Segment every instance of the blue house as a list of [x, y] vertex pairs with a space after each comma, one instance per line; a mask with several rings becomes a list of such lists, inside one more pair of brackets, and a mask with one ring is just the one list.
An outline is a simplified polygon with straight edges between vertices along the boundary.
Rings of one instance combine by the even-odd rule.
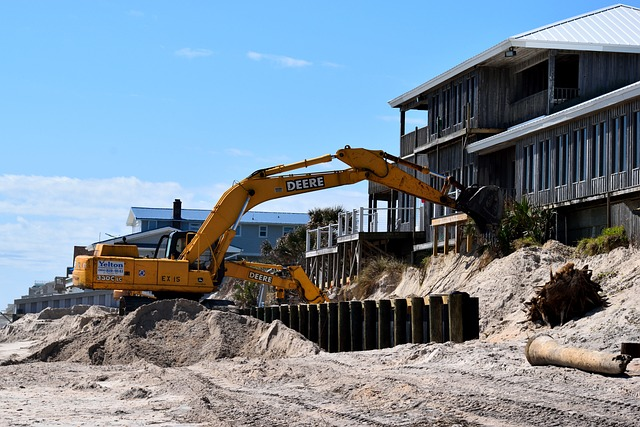
[[[243, 216], [236, 231], [236, 235], [231, 244], [233, 248], [228, 255], [240, 259], [254, 260], [261, 256], [261, 245], [266, 239], [274, 246], [278, 239], [298, 227], [308, 223], [310, 216], [306, 213], [291, 213], [250, 211]], [[211, 210], [201, 209], [182, 209], [182, 202], [176, 198], [172, 208], [160, 208], [132, 207], [129, 214], [126, 224], [132, 227], [132, 233], [143, 233], [167, 227], [187, 231], [197, 231], [209, 214]]]

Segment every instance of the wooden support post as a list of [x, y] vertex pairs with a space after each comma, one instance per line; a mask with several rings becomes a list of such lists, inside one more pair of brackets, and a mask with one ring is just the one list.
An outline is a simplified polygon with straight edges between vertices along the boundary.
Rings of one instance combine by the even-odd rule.
[[338, 302], [330, 302], [326, 305], [328, 305], [328, 351], [332, 353], [339, 351], [339, 324], [338, 319], [339, 315], [338, 310]]
[[273, 321], [273, 307], [269, 306], [264, 308], [264, 321], [268, 323], [274, 322]]
[[464, 323], [463, 319], [464, 315], [464, 301], [466, 297], [467, 299], [469, 294], [457, 292], [449, 295], [448, 302], [449, 328], [450, 341], [459, 343], [464, 341]]
[[338, 352], [346, 352], [351, 350], [350, 317], [350, 305], [348, 301], [340, 301], [338, 304]]
[[365, 300], [363, 304], [364, 306], [364, 350], [372, 350], [377, 348], [376, 336], [377, 330], [376, 326], [377, 322], [377, 306], [376, 301], [372, 300]]
[[448, 225], [444, 225], [444, 255], [446, 255], [448, 254], [449, 244], [449, 227]]
[[380, 300], [378, 303], [378, 348], [381, 349], [391, 347], [390, 339], [391, 337], [391, 300]]
[[463, 308], [464, 336], [463, 335], [464, 341], [479, 339], [479, 299], [476, 297], [469, 297], [464, 300]]
[[311, 341], [318, 344], [320, 347], [319, 336], [319, 305], [313, 304], [308, 306], [308, 333], [307, 338]]
[[299, 307], [299, 326], [298, 331], [309, 340], [309, 304], [301, 304]]
[[406, 299], [394, 299], [394, 344], [395, 346], [407, 343], [407, 303]]
[[444, 342], [443, 331], [443, 304], [442, 297], [438, 295], [437, 296], [431, 295], [429, 298], [429, 329], [430, 341], [433, 342], [440, 343]]
[[433, 246], [433, 256], [437, 256], [438, 254], [438, 227], [437, 225], [433, 225], [433, 236], [432, 240]]
[[299, 318], [299, 306], [297, 305], [290, 305], [289, 308], [289, 327], [294, 330], [298, 332], [300, 332]]
[[424, 308], [424, 299], [421, 297], [412, 297], [411, 300], [411, 343], [417, 344], [424, 343], [423, 330]]
[[284, 324], [285, 326], [289, 327], [290, 325], [289, 306], [287, 305], [281, 305], [280, 308], [280, 319]]
[[319, 321], [318, 334], [318, 344], [323, 350], [328, 351], [328, 338], [329, 334], [328, 315], [328, 303], [318, 304]]
[[350, 301], [350, 325], [351, 347], [351, 351], [361, 351], [363, 348], [363, 309], [362, 302], [358, 301]]

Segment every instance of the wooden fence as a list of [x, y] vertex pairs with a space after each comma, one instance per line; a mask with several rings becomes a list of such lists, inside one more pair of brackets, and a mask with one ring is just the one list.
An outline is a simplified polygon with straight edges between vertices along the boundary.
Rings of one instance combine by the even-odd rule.
[[471, 297], [466, 293], [457, 292], [449, 294], [437, 294], [406, 299], [332, 302], [315, 305], [286, 305], [251, 308], [249, 315], [269, 323], [277, 319], [319, 345], [324, 350], [330, 352], [360, 351], [386, 348], [408, 343], [451, 342], [462, 342], [479, 337], [479, 299]]

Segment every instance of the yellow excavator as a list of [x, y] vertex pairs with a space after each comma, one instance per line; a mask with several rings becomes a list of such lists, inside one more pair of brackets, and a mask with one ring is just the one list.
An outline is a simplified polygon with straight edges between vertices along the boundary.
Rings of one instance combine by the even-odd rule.
[[[429, 169], [381, 151], [347, 147], [330, 154], [290, 164], [261, 169], [234, 185], [224, 193], [197, 232], [177, 231], [166, 237], [166, 242], [158, 241], [158, 249], [162, 243], [166, 253], [161, 257], [147, 258], [139, 257], [136, 245], [117, 244], [113, 245], [98, 244], [92, 256], [76, 256], [72, 277], [74, 286], [87, 289], [112, 289], [116, 298], [120, 300], [121, 311], [130, 311], [140, 305], [150, 301], [149, 292], [152, 299], [184, 298], [199, 300], [205, 295], [216, 291], [225, 276], [237, 278], [271, 286], [279, 290], [297, 290], [301, 298], [308, 303], [320, 303], [328, 301], [326, 294], [311, 281], [300, 266], [283, 266], [244, 261], [225, 261], [224, 257], [233, 239], [242, 216], [260, 203], [279, 198], [353, 184], [366, 180], [373, 181], [415, 197], [467, 213], [481, 229], [499, 222], [502, 214], [502, 193], [497, 186], [474, 186], [466, 188], [452, 178], [433, 173]], [[292, 171], [333, 161], [335, 158], [350, 167], [340, 170], [298, 174], [286, 174]], [[408, 168], [444, 178], [443, 189], [437, 190], [404, 170]], [[461, 191], [456, 199], [449, 196], [451, 186]]]

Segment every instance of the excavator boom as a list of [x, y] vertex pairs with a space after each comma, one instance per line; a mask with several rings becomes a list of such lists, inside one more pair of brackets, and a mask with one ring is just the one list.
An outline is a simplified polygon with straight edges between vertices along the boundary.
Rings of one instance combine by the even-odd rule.
[[[474, 187], [466, 188], [451, 178], [433, 173], [426, 167], [415, 164], [381, 151], [346, 146], [334, 155], [326, 155], [290, 164], [261, 169], [235, 184], [224, 193], [196, 233], [177, 232], [175, 238], [169, 237], [165, 258], [139, 258], [123, 245], [101, 246], [93, 256], [79, 256], [75, 259], [73, 278], [74, 285], [82, 288], [122, 290], [126, 293], [137, 294], [147, 291], [162, 296], [198, 297], [216, 290], [224, 275], [250, 280], [269, 277], [269, 282], [257, 280], [280, 289], [296, 289], [304, 300], [315, 303], [327, 300], [323, 292], [314, 285], [299, 266], [289, 267], [253, 264], [246, 262], [223, 262], [243, 215], [261, 203], [274, 199], [353, 184], [366, 180], [373, 181], [418, 198], [467, 213], [481, 229], [498, 223], [502, 214], [502, 193], [496, 186]], [[350, 167], [341, 170], [296, 174], [286, 173], [303, 168], [333, 161], [335, 158]], [[443, 179], [444, 185], [439, 191], [404, 170], [408, 168], [427, 175], [431, 174]], [[452, 187], [460, 191], [457, 199], [450, 197]]]

